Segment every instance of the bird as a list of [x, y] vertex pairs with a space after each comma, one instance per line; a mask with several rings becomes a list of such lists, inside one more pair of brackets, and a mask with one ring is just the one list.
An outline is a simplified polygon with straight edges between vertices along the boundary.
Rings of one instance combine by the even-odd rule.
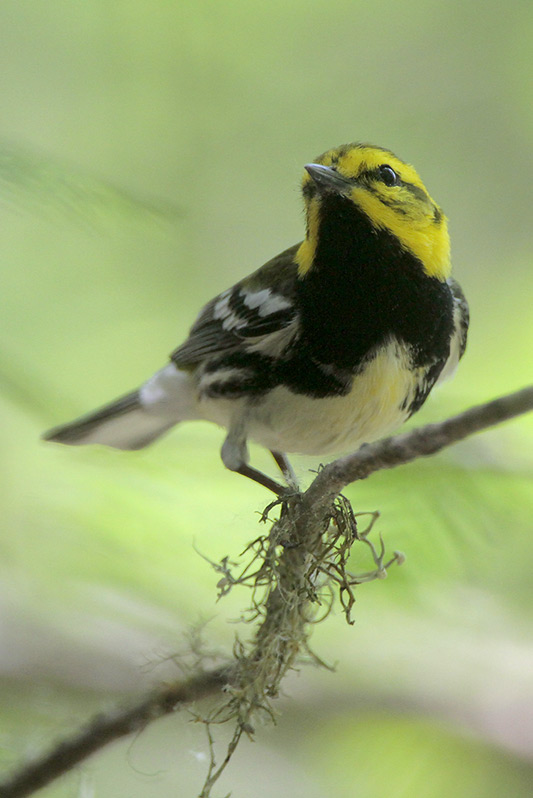
[[[469, 307], [459, 283], [451, 277], [450, 244], [446, 216], [429, 194], [415, 168], [380, 146], [357, 142], [330, 149], [305, 166], [301, 185], [306, 217], [305, 237], [208, 302], [195, 320], [185, 341], [173, 351], [166, 365], [136, 389], [89, 414], [44, 433], [44, 439], [70, 445], [101, 444], [124, 450], [140, 449], [155, 441], [180, 422], [206, 419], [227, 430], [220, 454], [224, 465], [280, 495], [296, 484], [287, 453], [325, 456], [356, 449], [395, 430], [422, 406], [433, 388], [453, 374], [465, 350], [469, 320]], [[284, 476], [285, 485], [249, 465], [249, 439], [269, 449]]]

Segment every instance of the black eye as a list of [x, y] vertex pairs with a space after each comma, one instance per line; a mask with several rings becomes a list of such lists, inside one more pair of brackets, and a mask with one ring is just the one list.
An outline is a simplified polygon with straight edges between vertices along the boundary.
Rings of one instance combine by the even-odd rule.
[[387, 186], [391, 187], [397, 185], [399, 182], [399, 178], [396, 172], [388, 165], [383, 165], [379, 167], [379, 173], [380, 177]]

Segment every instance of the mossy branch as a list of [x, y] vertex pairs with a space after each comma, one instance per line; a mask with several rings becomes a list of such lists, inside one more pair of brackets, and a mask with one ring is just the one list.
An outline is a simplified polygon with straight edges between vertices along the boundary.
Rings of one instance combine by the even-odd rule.
[[[397, 551], [386, 561], [383, 544], [378, 548], [367, 538], [375, 520], [375, 513], [364, 531], [358, 529], [358, 518], [340, 492], [349, 484], [384, 468], [391, 468], [434, 453], [475, 433], [527, 412], [533, 410], [533, 390], [533, 386], [468, 410], [441, 423], [428, 425], [363, 447], [354, 454], [339, 459], [321, 469], [307, 491], [286, 497], [279, 502], [280, 513], [268, 534], [260, 537], [247, 548], [248, 562], [237, 578], [226, 558], [215, 568], [224, 575], [218, 584], [222, 595], [236, 584], [247, 585], [254, 590], [250, 617], [256, 624], [255, 634], [249, 643], [236, 642], [233, 659], [217, 669], [198, 672], [180, 682], [161, 686], [128, 708], [97, 716], [77, 732], [56, 744], [40, 757], [24, 764], [0, 783], [0, 798], [23, 798], [45, 786], [112, 741], [137, 731], [160, 717], [206, 696], [224, 694], [224, 700], [209, 716], [200, 718], [206, 723], [211, 759], [210, 769], [199, 798], [208, 798], [211, 788], [226, 766], [242, 735], [253, 735], [253, 720], [259, 714], [273, 715], [270, 700], [278, 694], [281, 681], [303, 651], [309, 653], [308, 640], [312, 623], [316, 621], [319, 608], [329, 609], [328, 598], [336, 588], [348, 620], [354, 599], [354, 585], [385, 575], [387, 567], [403, 558]], [[345, 569], [353, 543], [369, 545], [376, 568], [372, 571], [354, 576]], [[235, 731], [221, 766], [216, 765], [211, 726], [228, 720], [235, 720]]]

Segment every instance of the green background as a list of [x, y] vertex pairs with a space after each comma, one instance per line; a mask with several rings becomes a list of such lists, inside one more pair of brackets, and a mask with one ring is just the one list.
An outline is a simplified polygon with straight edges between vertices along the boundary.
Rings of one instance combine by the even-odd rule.
[[[531, 227], [533, 116], [531, 99], [533, 6], [524, 0], [473, 2], [410, 1], [226, 2], [3, 0], [0, 9], [0, 298], [1, 510], [0, 611], [0, 756], [3, 769], [34, 754], [93, 714], [180, 672], [169, 656], [187, 650], [189, 632], [203, 622], [207, 648], [229, 650], [237, 628], [233, 622], [250, 598], [245, 590], [215, 604], [217, 577], [196, 550], [215, 560], [236, 555], [260, 532], [256, 513], [270, 500], [263, 489], [225, 471], [219, 459], [222, 431], [199, 423], [182, 426], [155, 447], [136, 453], [44, 446], [39, 432], [133, 388], [154, 371], [182, 339], [202, 303], [302, 236], [303, 220], [298, 186], [303, 164], [331, 146], [353, 140], [372, 141], [413, 162], [450, 219], [455, 272], [471, 302], [472, 322], [468, 352], [454, 381], [435, 394], [415, 422], [433, 420], [530, 383], [533, 285]], [[354, 628], [346, 626], [339, 610], [315, 633], [314, 649], [337, 666], [336, 673], [304, 667], [288, 679], [277, 726], [258, 727], [256, 745], [244, 741], [215, 795], [269, 796], [411, 797], [530, 796], [533, 779], [533, 563], [532, 418], [525, 418], [475, 438], [431, 460], [379, 475], [349, 491], [357, 510], [381, 510], [380, 528], [389, 548], [406, 552], [406, 565], [358, 591]], [[207, 746], [203, 730], [184, 713], [154, 724], [140, 736], [113, 746], [43, 792], [43, 798], [195, 795], [205, 775]], [[304, 482], [316, 462], [294, 461]], [[272, 468], [264, 452], [252, 449], [254, 464]]]

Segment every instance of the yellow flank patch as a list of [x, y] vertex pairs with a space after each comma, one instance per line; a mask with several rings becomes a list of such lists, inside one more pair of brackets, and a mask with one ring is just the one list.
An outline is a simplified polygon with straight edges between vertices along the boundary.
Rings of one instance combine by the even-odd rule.
[[[364, 369], [354, 377], [352, 389], [346, 396], [317, 398], [294, 393], [284, 386], [279, 386], [270, 392], [263, 402], [254, 407], [250, 414], [249, 436], [269, 449], [312, 455], [336, 453], [355, 449], [363, 443], [371, 441], [391, 432], [406, 420], [408, 413], [408, 406], [415, 394], [422, 374], [411, 369], [408, 352], [395, 341], [391, 341], [370, 360]], [[271, 424], [275, 418], [275, 429]]]

